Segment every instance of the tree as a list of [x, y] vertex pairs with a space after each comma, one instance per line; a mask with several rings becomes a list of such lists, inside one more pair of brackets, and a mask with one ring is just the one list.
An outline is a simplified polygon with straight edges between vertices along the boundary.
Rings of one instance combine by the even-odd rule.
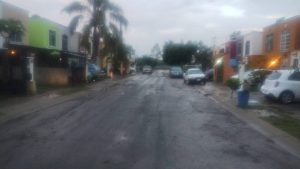
[[[92, 62], [96, 62], [98, 57], [100, 58], [99, 54], [100, 52], [100, 45], [101, 39], [105, 38], [105, 34], [111, 33], [113, 31], [109, 29], [112, 28], [112, 24], [115, 28], [119, 27], [118, 28], [121, 35], [123, 27], [127, 27], [128, 23], [127, 19], [123, 15], [122, 9], [118, 6], [108, 0], [86, 0], [82, 1], [76, 1], [70, 4], [63, 9], [66, 12], [70, 14], [75, 14], [69, 25], [71, 33], [74, 33], [79, 23], [83, 19], [84, 15], [88, 17], [88, 22], [84, 25], [82, 43], [86, 48], [92, 46]], [[92, 39], [92, 45], [89, 42], [90, 36]]]
[[161, 50], [159, 45], [157, 44], [155, 44], [151, 50], [151, 56], [157, 59], [157, 60], [161, 59]]
[[16, 34], [23, 35], [25, 31], [25, 29], [21, 21], [9, 19], [9, 20], [0, 19], [0, 34], [3, 38], [4, 36], [5, 41], [4, 45], [7, 45], [9, 43], [10, 39], [13, 35], [18, 35]]
[[164, 45], [163, 54], [163, 59], [166, 64], [173, 65], [195, 64], [201, 64], [203, 69], [205, 70], [210, 67], [211, 67], [212, 63], [212, 53], [211, 49], [206, 46], [201, 42], [194, 42], [180, 43], [168, 42]]
[[141, 68], [146, 65], [151, 65], [149, 66], [155, 67], [159, 62], [158, 60], [154, 58], [149, 56], [150, 55], [143, 55], [145, 56], [136, 59], [136, 63], [139, 68]]
[[200, 64], [202, 65], [202, 69], [205, 70], [206, 70], [212, 66], [212, 50], [203, 44], [204, 43], [199, 42], [197, 45], [197, 48], [195, 54], [194, 53], [195, 58], [195, 62], [196, 64]]
[[188, 64], [191, 62], [193, 54], [194, 54], [196, 49], [196, 45], [192, 43], [188, 42], [189, 43], [175, 43], [171, 41], [170, 41], [166, 43], [165, 44], [163, 48], [163, 60], [166, 64], [171, 65], [181, 65]]

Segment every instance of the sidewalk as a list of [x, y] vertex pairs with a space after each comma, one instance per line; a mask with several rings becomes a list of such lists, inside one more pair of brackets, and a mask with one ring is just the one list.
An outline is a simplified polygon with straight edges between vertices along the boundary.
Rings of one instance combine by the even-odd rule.
[[[274, 109], [276, 110], [276, 107], [280, 107], [283, 105], [275, 105], [279, 103], [269, 103], [265, 101], [262, 95], [258, 92], [252, 92], [250, 95], [249, 108], [244, 109], [237, 107], [237, 97], [236, 93], [231, 94], [231, 90], [227, 87], [221, 84], [213, 83], [207, 83], [207, 85], [199, 87], [199, 92], [204, 95], [212, 99], [216, 102], [220, 104], [223, 108], [232, 113], [241, 120], [245, 122], [252, 127], [257, 130], [275, 143], [286, 149], [286, 150], [300, 158], [300, 140], [284, 131], [275, 127], [263, 119], [266, 117], [275, 116], [277, 115]], [[295, 112], [289, 112], [289, 114], [295, 115]], [[298, 115], [299, 112], [297, 111], [296, 115]], [[299, 102], [295, 105], [298, 106]]]
[[112, 87], [120, 83], [123, 80], [127, 77], [116, 77], [113, 79], [108, 79], [94, 83], [90, 84], [86, 84], [82, 89], [75, 89], [71, 87], [49, 91], [44, 93], [33, 96], [22, 96], [12, 97], [7, 99], [0, 102], [0, 124], [10, 119], [19, 117], [29, 113], [49, 108], [56, 105], [61, 104], [68, 100], [82, 96], [88, 93], [87, 92], [95, 90], [95, 89], [100, 90], [105, 90], [110, 87]]

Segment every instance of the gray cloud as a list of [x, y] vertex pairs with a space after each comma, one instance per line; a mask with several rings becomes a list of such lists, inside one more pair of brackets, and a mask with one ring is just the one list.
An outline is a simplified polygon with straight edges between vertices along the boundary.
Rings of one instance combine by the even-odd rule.
[[[138, 54], [149, 53], [154, 44], [158, 43], [162, 45], [166, 41], [170, 40], [179, 41], [188, 41], [186, 40], [202, 41], [208, 45], [212, 45], [212, 38], [216, 36], [216, 43], [224, 42], [232, 31], [239, 30], [245, 32], [253, 30], [259, 30], [268, 25], [271, 24], [281, 17], [288, 17], [300, 14], [299, 8], [300, 4], [300, 0], [209, 0], [112, 0], [123, 8], [126, 16], [131, 22], [125, 35], [126, 41], [136, 49]], [[6, 0], [21, 7], [63, 24], [67, 25], [70, 19], [69, 15], [61, 13], [62, 7], [73, 0], [19, 0]]]

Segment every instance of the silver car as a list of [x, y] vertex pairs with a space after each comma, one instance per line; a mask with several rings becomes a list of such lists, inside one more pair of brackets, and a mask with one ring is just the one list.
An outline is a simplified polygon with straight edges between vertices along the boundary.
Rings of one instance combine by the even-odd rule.
[[200, 69], [196, 68], [191, 68], [193, 69], [188, 69], [184, 74], [184, 83], [188, 84], [197, 83], [201, 84], [205, 84], [206, 82], [205, 74]]

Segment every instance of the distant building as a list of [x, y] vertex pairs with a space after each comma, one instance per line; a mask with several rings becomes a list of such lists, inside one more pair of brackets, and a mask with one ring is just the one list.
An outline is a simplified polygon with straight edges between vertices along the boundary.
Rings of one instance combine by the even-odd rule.
[[263, 33], [263, 53], [267, 58], [269, 62], [269, 67], [275, 68], [281, 68], [300, 67], [300, 15], [285, 19], [280, 19], [275, 23], [271, 25], [264, 28]]

